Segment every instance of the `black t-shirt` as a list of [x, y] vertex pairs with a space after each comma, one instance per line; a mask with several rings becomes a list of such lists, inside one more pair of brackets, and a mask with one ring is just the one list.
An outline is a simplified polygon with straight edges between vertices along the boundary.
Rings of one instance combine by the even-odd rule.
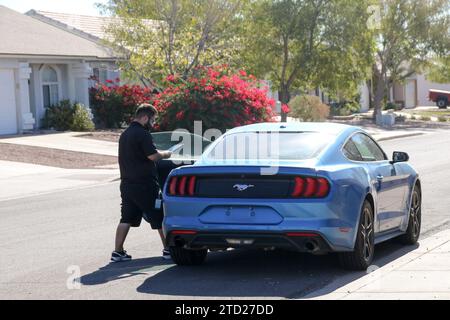
[[147, 158], [149, 156], [155, 154], [157, 151], [150, 132], [137, 122], [132, 122], [128, 128], [121, 134], [119, 141], [119, 163], [122, 182], [131, 183], [143, 183], [148, 184], [157, 181], [157, 171], [155, 163]]

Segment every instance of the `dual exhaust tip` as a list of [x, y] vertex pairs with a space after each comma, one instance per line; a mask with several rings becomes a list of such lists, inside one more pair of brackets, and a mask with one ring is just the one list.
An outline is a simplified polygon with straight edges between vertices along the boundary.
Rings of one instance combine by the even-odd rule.
[[309, 240], [305, 242], [304, 247], [305, 250], [310, 253], [314, 253], [318, 251], [319, 251], [320, 248], [319, 245], [316, 240]]

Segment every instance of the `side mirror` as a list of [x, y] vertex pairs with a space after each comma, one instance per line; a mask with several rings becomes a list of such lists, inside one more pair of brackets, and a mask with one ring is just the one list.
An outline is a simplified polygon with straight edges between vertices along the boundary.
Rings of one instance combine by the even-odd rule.
[[405, 162], [409, 161], [409, 156], [406, 152], [402, 152], [394, 151], [393, 154], [393, 160], [391, 162], [392, 164], [401, 162]]

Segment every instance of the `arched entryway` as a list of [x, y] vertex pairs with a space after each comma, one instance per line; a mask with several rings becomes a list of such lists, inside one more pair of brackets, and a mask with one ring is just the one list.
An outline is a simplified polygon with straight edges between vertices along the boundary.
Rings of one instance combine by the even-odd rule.
[[42, 91], [43, 103], [44, 109], [50, 106], [55, 105], [59, 103], [61, 99], [61, 78], [59, 70], [55, 66], [45, 65], [41, 70]]

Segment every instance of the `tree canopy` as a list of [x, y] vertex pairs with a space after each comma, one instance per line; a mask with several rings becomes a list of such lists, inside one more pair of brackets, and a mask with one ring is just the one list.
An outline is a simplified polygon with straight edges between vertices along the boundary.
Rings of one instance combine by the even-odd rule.
[[422, 71], [433, 56], [448, 56], [450, 51], [449, 40], [450, 20], [449, 16], [450, 4], [447, 0], [382, 0], [374, 3], [381, 3], [380, 12], [381, 12], [379, 24], [374, 31], [374, 37], [377, 42], [375, 61], [373, 68], [375, 81], [374, 116], [377, 123], [381, 123], [381, 110], [383, 101], [393, 83], [402, 81], [416, 72]]
[[120, 22], [108, 28], [112, 38], [111, 44], [117, 47], [126, 49], [126, 59], [122, 63], [129, 76], [139, 79], [146, 85], [151, 84], [159, 84], [169, 74], [178, 74], [185, 78], [199, 65], [210, 65], [217, 61], [224, 63], [228, 61], [237, 53], [235, 44], [236, 31], [240, 18], [238, 14], [242, 2], [238, 0], [110, 0], [104, 9], [113, 15], [120, 18]]

